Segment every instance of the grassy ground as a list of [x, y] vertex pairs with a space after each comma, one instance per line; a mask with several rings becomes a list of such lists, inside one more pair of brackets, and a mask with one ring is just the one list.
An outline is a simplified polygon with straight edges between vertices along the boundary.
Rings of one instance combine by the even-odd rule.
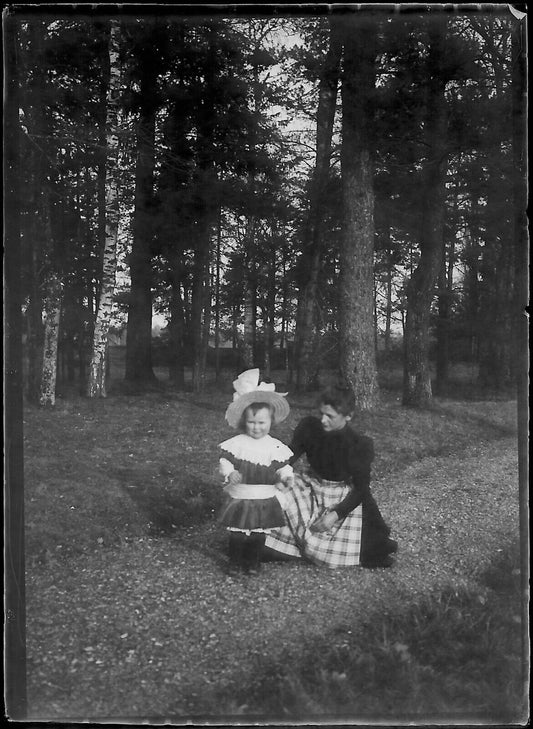
[[[514, 402], [438, 400], [429, 412], [403, 410], [392, 388], [375, 411], [360, 417], [355, 427], [373, 436], [376, 444], [373, 491], [402, 548], [395, 566], [389, 570], [322, 570], [302, 564], [267, 564], [259, 578], [229, 580], [225, 575], [225, 537], [214, 520], [221, 493], [214, 479], [215, 445], [229, 435], [222, 416], [232, 388], [227, 384], [200, 397], [161, 388], [139, 396], [116, 393], [102, 403], [78, 398], [61, 399], [53, 412], [25, 409], [26, 521], [29, 707], [32, 718], [138, 717], [268, 716], [272, 718], [333, 717], [375, 717], [403, 721], [467, 716], [507, 723], [524, 717], [522, 642], [522, 597], [519, 565]], [[314, 407], [314, 395], [292, 398], [292, 416], [274, 433], [287, 441], [296, 422]]]

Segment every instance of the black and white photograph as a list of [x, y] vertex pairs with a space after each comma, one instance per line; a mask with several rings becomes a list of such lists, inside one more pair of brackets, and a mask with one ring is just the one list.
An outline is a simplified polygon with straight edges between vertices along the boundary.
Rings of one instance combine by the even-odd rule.
[[14, 723], [161, 725], [527, 726], [529, 720], [528, 323], [529, 312], [527, 11], [525, 4], [37, 4], [4, 5], [4, 582], [5, 716]]

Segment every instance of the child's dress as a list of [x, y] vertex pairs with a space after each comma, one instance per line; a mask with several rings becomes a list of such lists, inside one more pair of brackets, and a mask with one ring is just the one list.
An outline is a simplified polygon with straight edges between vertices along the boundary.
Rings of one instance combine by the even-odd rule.
[[[245, 434], [240, 434], [220, 444], [219, 472], [226, 480], [225, 490], [227, 498], [220, 515], [220, 521], [231, 531], [241, 531], [247, 534], [254, 532], [263, 532], [285, 525], [284, 513], [282, 508], [283, 494], [275, 485], [291, 477], [294, 469], [287, 463], [294, 454], [284, 443], [268, 435], [257, 440]], [[226, 483], [229, 475], [235, 469], [242, 475], [242, 482], [237, 484]]]

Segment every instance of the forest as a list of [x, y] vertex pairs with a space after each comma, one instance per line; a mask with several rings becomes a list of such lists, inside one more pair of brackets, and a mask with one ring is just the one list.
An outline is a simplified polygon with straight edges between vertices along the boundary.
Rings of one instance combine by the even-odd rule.
[[[342, 718], [399, 722], [515, 724], [527, 719], [529, 675], [528, 545], [527, 443], [528, 439], [528, 298], [526, 21], [515, 5], [355, 5], [277, 6], [271, 13], [214, 4], [206, 7], [137, 6], [17, 6], [4, 14], [5, 351], [6, 473], [6, 705], [11, 718], [32, 720], [142, 717], [181, 721], [209, 717]], [[322, 570], [310, 564], [264, 563], [261, 579], [227, 577], [224, 533], [216, 519], [224, 493], [214, 475], [216, 444], [229, 437], [224, 417], [234, 376], [251, 366], [261, 368], [261, 379], [289, 392], [291, 415], [275, 428], [283, 443], [316, 405], [316, 389], [334, 381], [351, 386], [357, 405], [353, 426], [376, 442], [371, 488], [400, 548], [391, 569]]]
[[[58, 384], [74, 384], [92, 398], [105, 396], [110, 341], [125, 343], [125, 380], [139, 387], [155, 382], [154, 361], [166, 367], [171, 387], [202, 392], [210, 373], [259, 366], [268, 379], [272, 369], [284, 369], [297, 390], [308, 390], [327, 367], [353, 387], [359, 407], [371, 408], [379, 396], [378, 363], [394, 355], [403, 363], [403, 404], [422, 407], [445, 385], [453, 362], [472, 362], [480, 385], [496, 392], [512, 386], [516, 373], [517, 272], [522, 264], [516, 253], [525, 211], [524, 67], [517, 20], [501, 5], [487, 12], [366, 12], [308, 16], [242, 17], [160, 14], [131, 17], [19, 15], [16, 30], [16, 92], [18, 147], [18, 220], [21, 242], [21, 288], [25, 391], [28, 401], [53, 406]], [[154, 314], [164, 323], [156, 341], [151, 334]]]
[[497, 7], [491, 13], [366, 13], [303, 17], [259, 17], [187, 16], [19, 18], [17, 37], [20, 218], [25, 392], [30, 401], [53, 406], [58, 382], [76, 383], [91, 397], [105, 396], [110, 333], [125, 342], [125, 380], [141, 385], [155, 381], [152, 322], [155, 312], [166, 322], [156, 348], [173, 387], [185, 388], [188, 374], [194, 393], [204, 389], [208, 369], [260, 367], [268, 378], [271, 368], [284, 369], [299, 390], [313, 386], [322, 368], [333, 367], [353, 388], [360, 408], [370, 408], [378, 396], [377, 361], [395, 351], [403, 362], [403, 404], [423, 407], [446, 382], [453, 361], [473, 362], [481, 385], [500, 391], [515, 382], [516, 252], [523, 202], [524, 138], [517, 20]]

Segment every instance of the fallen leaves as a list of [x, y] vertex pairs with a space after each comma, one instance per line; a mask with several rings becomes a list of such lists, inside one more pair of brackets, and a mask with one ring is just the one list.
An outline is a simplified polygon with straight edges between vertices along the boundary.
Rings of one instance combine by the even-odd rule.
[[[517, 528], [516, 455], [512, 439], [474, 443], [472, 448], [456, 452], [449, 441], [445, 446], [451, 455], [428, 455], [428, 448], [436, 448], [444, 429], [456, 428], [453, 408], [432, 432], [437, 416], [426, 413], [422, 419], [399, 408], [391, 414], [392, 431], [382, 432], [377, 414], [374, 421], [378, 475], [371, 487], [401, 546], [394, 568], [382, 571], [322, 570], [303, 564], [266, 564], [258, 578], [225, 579], [225, 536], [213, 521], [185, 528], [171, 515], [165, 536], [147, 536], [148, 500], [134, 513], [131, 494], [147, 484], [157, 501], [194, 473], [208, 473], [211, 454], [190, 414], [200, 412], [215, 442], [223, 439], [224, 425], [219, 411], [200, 410], [192, 403], [180, 402], [181, 419], [176, 417], [176, 408], [160, 408], [162, 418], [156, 429], [148, 427], [154, 416], [143, 399], [108, 408], [96, 418], [72, 421], [64, 414], [59, 424], [43, 420], [40, 412], [30, 413], [29, 522], [35, 524], [27, 544], [31, 553], [35, 528], [48, 549], [50, 567], [29, 568], [27, 586], [28, 683], [31, 708], [38, 705], [59, 716], [123, 715], [133, 707], [164, 714], [204, 709], [214, 686], [244, 684], [265, 654], [274, 659], [285, 650], [297, 652], [301, 643], [339, 624], [357, 627], [361, 616], [380, 615], [387, 609], [408, 605], [443, 585], [473, 583], [482, 565], [489, 563]], [[460, 407], [456, 442], [475, 426], [475, 415]], [[56, 464], [49, 457], [49, 448], [62, 442], [62, 480], [57, 481]], [[400, 640], [393, 644], [394, 653], [401, 662], [409, 660], [410, 646]], [[69, 510], [69, 520], [57, 516], [59, 499], [78, 508]], [[479, 406], [489, 425], [492, 409]], [[54, 557], [60, 539], [65, 558]], [[46, 424], [43, 449], [37, 440]], [[420, 462], [412, 462], [413, 449], [419, 451]], [[342, 671], [332, 679], [342, 685]], [[199, 508], [209, 510], [199, 497]]]

